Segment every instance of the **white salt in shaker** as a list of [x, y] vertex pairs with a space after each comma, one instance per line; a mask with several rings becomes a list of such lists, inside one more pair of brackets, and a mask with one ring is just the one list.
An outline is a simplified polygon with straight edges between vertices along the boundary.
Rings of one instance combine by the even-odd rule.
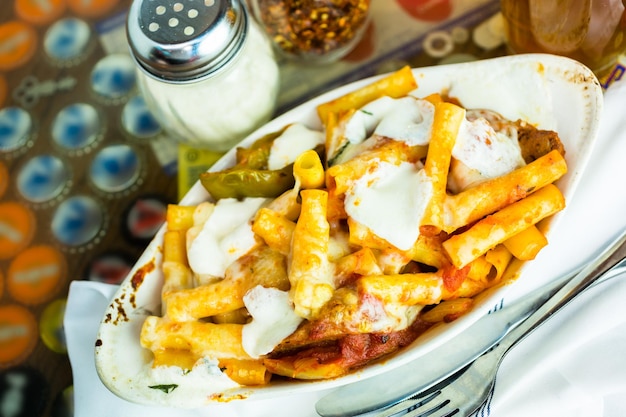
[[138, 65], [138, 85], [146, 103], [166, 132], [183, 143], [216, 151], [226, 151], [270, 118], [275, 108], [278, 86], [279, 71], [269, 42], [248, 14], [245, 5], [239, 0], [134, 0], [129, 10], [127, 21], [127, 33], [132, 55]]

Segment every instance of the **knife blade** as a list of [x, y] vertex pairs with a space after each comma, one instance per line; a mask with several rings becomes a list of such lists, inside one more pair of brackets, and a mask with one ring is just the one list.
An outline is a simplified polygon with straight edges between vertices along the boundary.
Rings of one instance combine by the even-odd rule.
[[316, 402], [316, 412], [323, 417], [344, 417], [364, 414], [405, 400], [416, 392], [424, 391], [455, 374], [498, 343], [505, 336], [568, 282], [576, 274], [581, 270], [583, 266], [545, 284], [512, 304], [482, 317], [452, 340], [414, 360], [391, 371], [360, 381], [337, 388]]

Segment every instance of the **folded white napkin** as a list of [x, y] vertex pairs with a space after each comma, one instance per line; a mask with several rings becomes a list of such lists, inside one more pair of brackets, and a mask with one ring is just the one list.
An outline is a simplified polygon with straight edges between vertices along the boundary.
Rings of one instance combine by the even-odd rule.
[[623, 301], [626, 294], [626, 273], [591, 289], [565, 308], [556, 316], [534, 332], [506, 357], [498, 374], [493, 399], [486, 405], [491, 409], [483, 415], [514, 417], [519, 416], [617, 417], [626, 416], [626, 354], [626, 305]]
[[[499, 373], [493, 397], [479, 415], [490, 415], [496, 417], [529, 416], [626, 416], [626, 354], [626, 303], [621, 302], [626, 296], [626, 277], [615, 279], [590, 291], [525, 340], [507, 356]], [[605, 94], [605, 107], [598, 140], [587, 169], [549, 244], [540, 255], [549, 259], [545, 273], [555, 276], [582, 264], [626, 226], [626, 80], [613, 84]], [[117, 397], [104, 387], [97, 376], [93, 357], [95, 340], [101, 316], [117, 288], [109, 285], [75, 280], [70, 288], [64, 323], [69, 354], [73, 370], [75, 417], [107, 417], [112, 415], [129, 417], [194, 416], [244, 417], [261, 416], [296, 416], [302, 417], [317, 416], [314, 405], [325, 393], [302, 394], [274, 400], [242, 401], [206, 407], [200, 410], [176, 410], [132, 404]], [[515, 286], [518, 297], [534, 287], [531, 280]]]

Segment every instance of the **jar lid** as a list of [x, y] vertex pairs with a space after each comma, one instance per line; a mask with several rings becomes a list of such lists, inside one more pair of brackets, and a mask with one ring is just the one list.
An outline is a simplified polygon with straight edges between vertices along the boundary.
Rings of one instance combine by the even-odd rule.
[[162, 80], [184, 82], [210, 75], [221, 68], [239, 52], [243, 44], [247, 30], [248, 18], [244, 7], [239, 0], [134, 0], [131, 5], [127, 20], [127, 32], [129, 44], [133, 55], [140, 67], [150, 74]]

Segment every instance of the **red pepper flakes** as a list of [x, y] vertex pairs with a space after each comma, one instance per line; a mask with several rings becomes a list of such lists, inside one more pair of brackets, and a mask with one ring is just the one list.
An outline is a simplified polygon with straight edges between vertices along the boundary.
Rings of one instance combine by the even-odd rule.
[[319, 57], [335, 53], [348, 52], [363, 32], [368, 20], [370, 0], [256, 0], [257, 11], [257, 17], [277, 47], [288, 55], [300, 57]]

